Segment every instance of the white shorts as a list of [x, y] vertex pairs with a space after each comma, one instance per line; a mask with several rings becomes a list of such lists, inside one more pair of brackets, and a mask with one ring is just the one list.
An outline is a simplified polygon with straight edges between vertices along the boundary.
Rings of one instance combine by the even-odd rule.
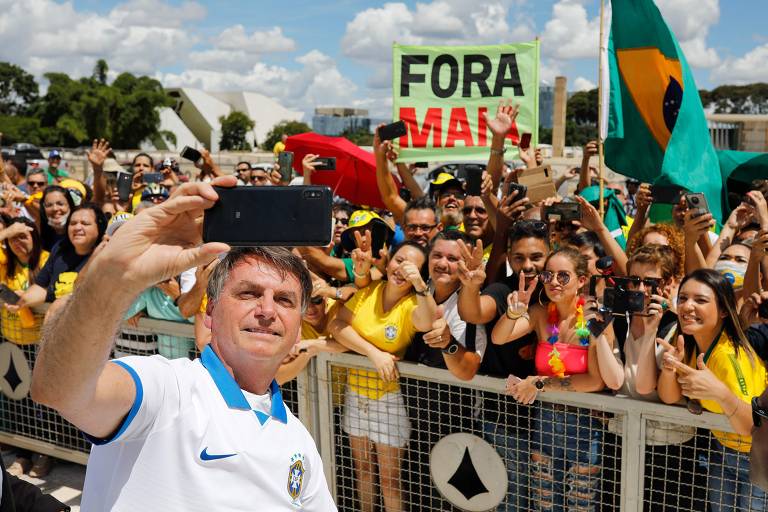
[[342, 428], [348, 435], [358, 437], [368, 437], [372, 442], [402, 448], [407, 445], [411, 432], [411, 424], [407, 414], [403, 398], [400, 391], [387, 393], [378, 399], [367, 398], [347, 389], [346, 393]]

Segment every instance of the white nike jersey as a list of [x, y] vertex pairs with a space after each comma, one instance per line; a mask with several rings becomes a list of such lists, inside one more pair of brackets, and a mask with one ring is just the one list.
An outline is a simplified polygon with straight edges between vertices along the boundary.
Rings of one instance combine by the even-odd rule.
[[241, 390], [211, 348], [207, 346], [201, 358], [194, 361], [183, 359], [168, 360], [160, 356], [124, 358], [114, 362], [128, 369], [137, 384], [137, 396], [133, 407], [116, 434], [109, 440], [95, 440], [88, 464], [81, 508], [85, 512], [120, 511], [220, 511], [281, 510], [332, 511], [336, 509], [329, 492], [316, 446], [306, 429], [285, 406], [276, 383], [263, 395], [255, 395]]

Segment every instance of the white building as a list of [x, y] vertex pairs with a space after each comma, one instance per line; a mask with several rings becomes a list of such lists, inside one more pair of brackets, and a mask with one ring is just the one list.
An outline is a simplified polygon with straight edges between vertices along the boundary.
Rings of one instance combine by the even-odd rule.
[[202, 145], [214, 152], [218, 152], [221, 135], [221, 125], [218, 119], [234, 111], [244, 112], [255, 124], [254, 129], [247, 136], [248, 142], [255, 147], [254, 142], [262, 143], [273, 126], [284, 120], [302, 120], [304, 113], [287, 109], [275, 101], [260, 94], [249, 92], [208, 92], [192, 88], [168, 88], [167, 93], [176, 100], [176, 105], [172, 108], [161, 109], [161, 131], [168, 131], [176, 135], [176, 144], [164, 140], [165, 146], [155, 149], [177, 151], [185, 146], [198, 147]]

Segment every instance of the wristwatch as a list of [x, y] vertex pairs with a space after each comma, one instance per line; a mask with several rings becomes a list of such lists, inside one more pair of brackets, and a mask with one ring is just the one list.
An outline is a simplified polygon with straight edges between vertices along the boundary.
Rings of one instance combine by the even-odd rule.
[[335, 294], [335, 298], [338, 300], [341, 300], [342, 298], [342, 292], [340, 287], [337, 287], [336, 290]]
[[425, 286], [425, 288], [421, 291], [416, 290], [414, 286], [414, 291], [416, 294], [417, 295], [424, 297], [429, 296], [430, 294], [430, 290], [429, 286]]
[[455, 354], [458, 350], [460, 345], [452, 336], [451, 339], [448, 345], [442, 349], [442, 352], [451, 355]]
[[536, 389], [540, 391], [544, 391], [545, 383], [545, 378], [541, 378], [536, 380], [535, 385]]
[[507, 149], [508, 148], [504, 147], [501, 149], [496, 149], [491, 147], [490, 150], [491, 154], [495, 154], [501, 156], [502, 156], [506, 153]]

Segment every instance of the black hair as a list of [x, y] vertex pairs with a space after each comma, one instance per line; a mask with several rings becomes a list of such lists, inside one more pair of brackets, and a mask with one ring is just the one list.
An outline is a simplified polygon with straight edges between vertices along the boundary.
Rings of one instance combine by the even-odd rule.
[[241, 161], [235, 164], [235, 168], [237, 171], [237, 167], [244, 164], [248, 166], [248, 169], [246, 170], [250, 170], [251, 163], [246, 161]]
[[[739, 349], [745, 350], [751, 359], [754, 353], [746, 336], [745, 331], [737, 312], [735, 295], [732, 285], [724, 275], [717, 271], [710, 269], [698, 269], [686, 276], [681, 282], [679, 289], [680, 291], [688, 280], [698, 281], [712, 290], [715, 295], [718, 311], [725, 314], [723, 321], [723, 328], [733, 344], [737, 358]], [[685, 343], [685, 360], [689, 361], [697, 348], [695, 340], [691, 335], [684, 335]]]
[[586, 231], [584, 232], [572, 234], [565, 239], [565, 243], [576, 247], [580, 249], [586, 247], [591, 247], [598, 258], [606, 257], [606, 252], [597, 235], [591, 231]]
[[133, 167], [139, 157], [145, 157], [149, 159], [150, 163], [150, 167], [154, 168], [155, 165], [153, 157], [147, 153], [141, 152], [134, 156], [131, 163], [131, 170], [133, 173]]
[[509, 228], [508, 235], [508, 244], [512, 244], [524, 238], [533, 238], [540, 239], [549, 245], [549, 231], [546, 223], [542, 221], [532, 220], [523, 220], [516, 222]]
[[434, 202], [427, 196], [423, 196], [412, 200], [407, 203], [405, 208], [403, 218], [410, 210], [425, 210], [429, 209], [436, 213], [436, 206]]
[[89, 210], [94, 213], [96, 225], [98, 230], [98, 236], [92, 248], [93, 251], [101, 242], [106, 231], [107, 225], [107, 218], [99, 206], [94, 203], [82, 203], [82, 204], [74, 208], [67, 219], [65, 229], [66, 237], [61, 241], [62, 249], [74, 252], [75, 249], [69, 237], [68, 230], [74, 213], [83, 210]]
[[[8, 228], [11, 224], [20, 223], [32, 228], [31, 235], [33, 244], [27, 265], [29, 269], [29, 281], [33, 282], [34, 278], [37, 273], [42, 251], [42, 243], [41, 236], [34, 221], [24, 217], [14, 217], [5, 224]], [[4, 243], [4, 247], [6, 255], [6, 275], [10, 277], [15, 275], [17, 265], [24, 265], [18, 258], [12, 250], [10, 246], [10, 239], [5, 239]]]
[[456, 241], [460, 241], [466, 244], [474, 245], [475, 239], [467, 234], [456, 229], [449, 230], [445, 230], [438, 233], [429, 243], [427, 249], [430, 254], [434, 246], [439, 240]]
[[[69, 207], [69, 215], [71, 216], [75, 206], [71, 196], [67, 190], [60, 186], [56, 185], [49, 185], [44, 189], [42, 197], [40, 201], [40, 227], [43, 250], [50, 251], [60, 238], [55, 231], [49, 224], [44, 205], [46, 197], [50, 193], [57, 192], [62, 194], [65, 198]], [[66, 237], [66, 226], [65, 228], [65, 239]]]

